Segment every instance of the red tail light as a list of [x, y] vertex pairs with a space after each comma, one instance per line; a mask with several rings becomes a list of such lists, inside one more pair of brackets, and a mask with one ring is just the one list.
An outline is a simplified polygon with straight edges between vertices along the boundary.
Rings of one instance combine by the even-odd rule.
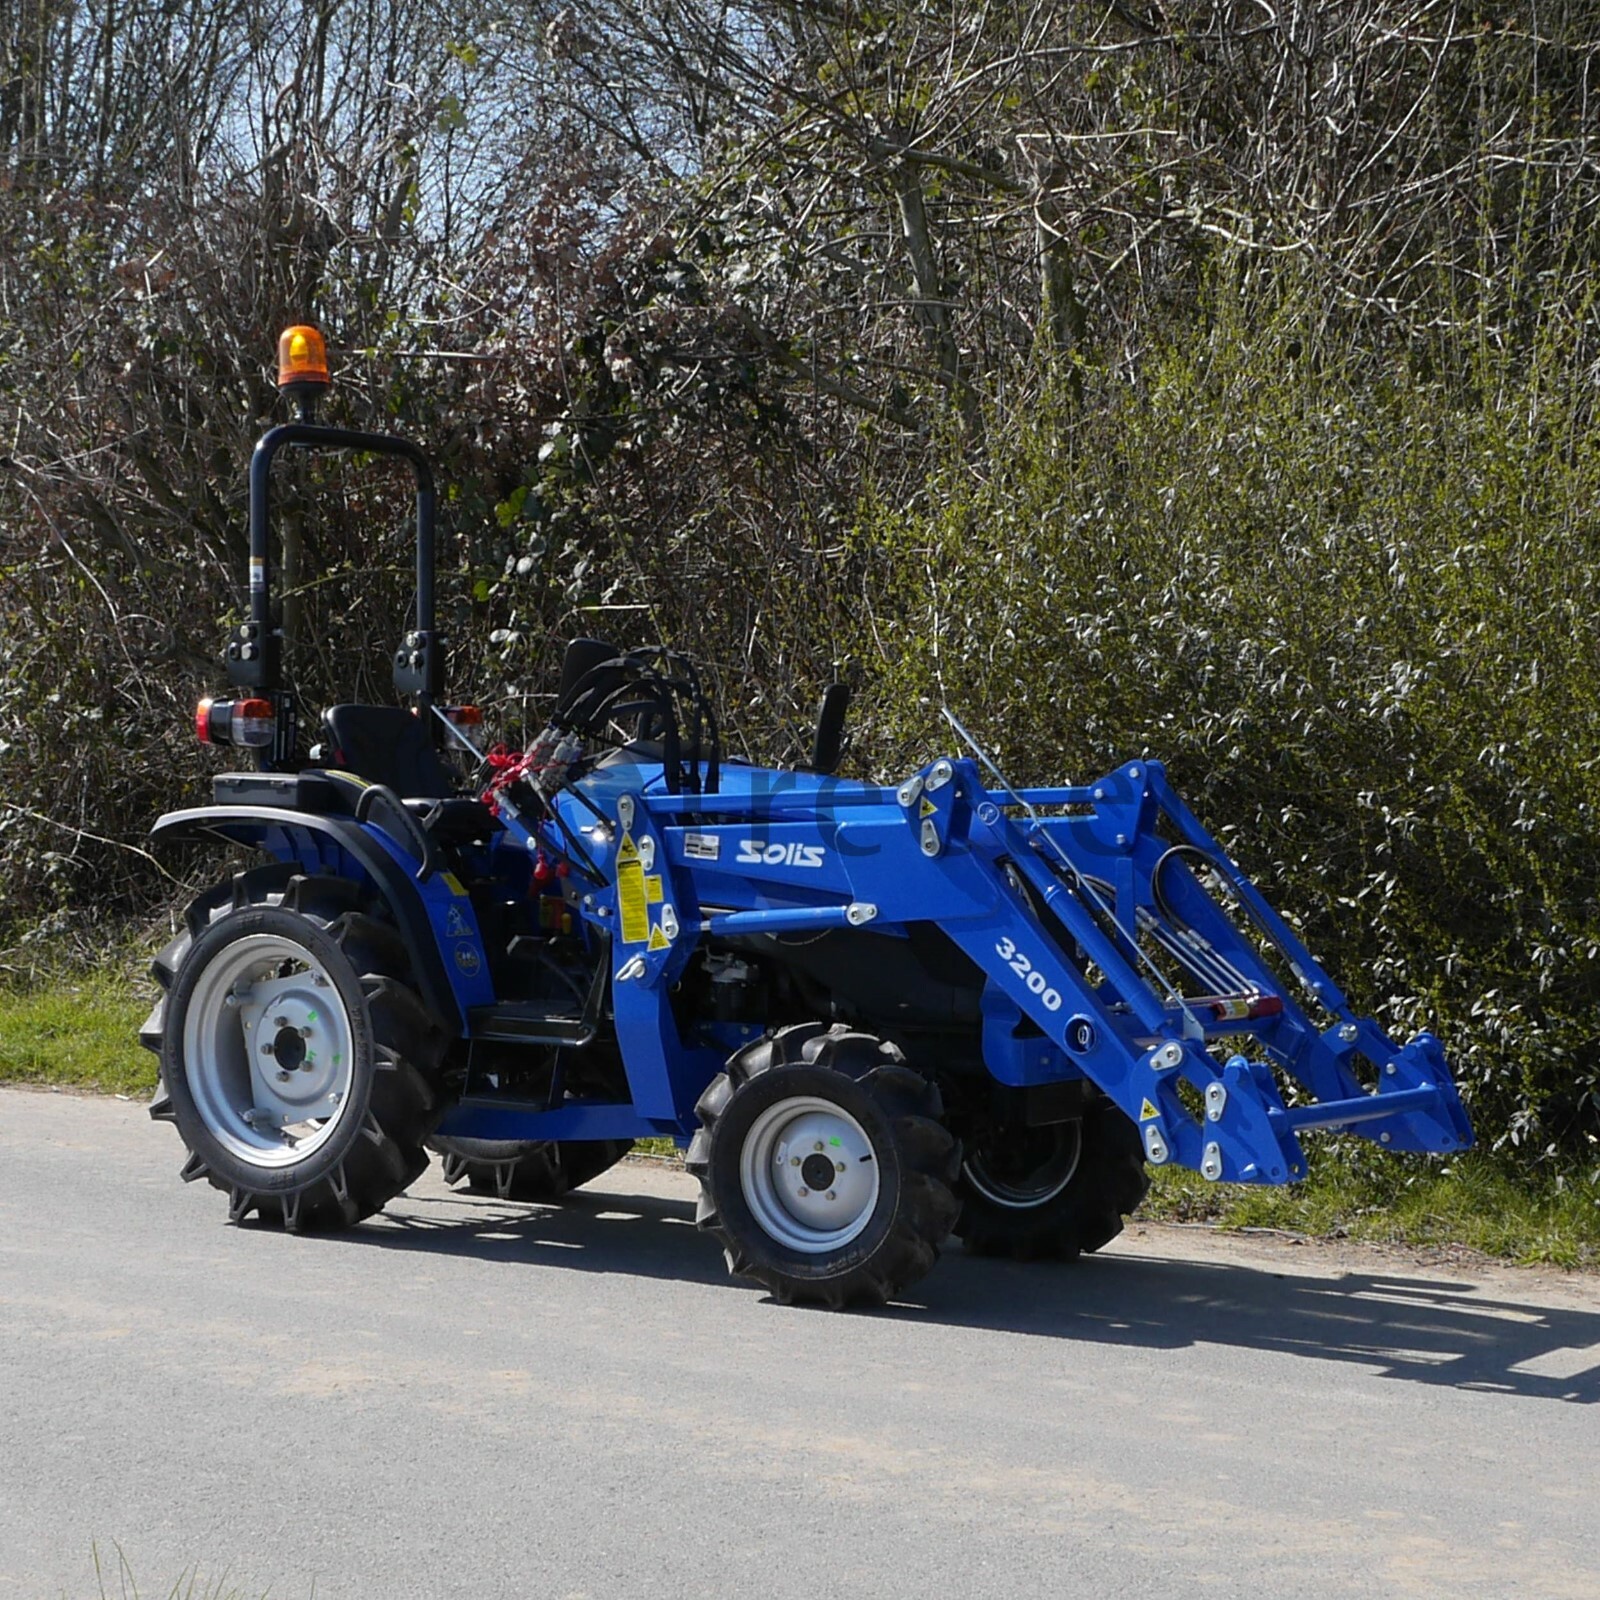
[[195, 712], [195, 733], [201, 744], [243, 747], [264, 747], [272, 743], [275, 732], [275, 713], [271, 702], [263, 698], [229, 701], [207, 698], [200, 701]]

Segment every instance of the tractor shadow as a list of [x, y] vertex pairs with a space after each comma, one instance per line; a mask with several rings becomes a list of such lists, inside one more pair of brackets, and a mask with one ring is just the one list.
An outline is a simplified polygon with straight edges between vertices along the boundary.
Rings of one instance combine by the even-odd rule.
[[455, 1257], [508, 1266], [543, 1266], [607, 1274], [736, 1287], [759, 1293], [759, 1286], [729, 1279], [718, 1247], [694, 1227], [694, 1204], [674, 1198], [587, 1189], [565, 1195], [558, 1203], [510, 1201], [459, 1192], [412, 1192], [357, 1228], [330, 1236], [328, 1242]]
[[[1275, 1271], [1269, 1266], [1118, 1254], [1114, 1244], [1107, 1253], [1072, 1263], [1018, 1263], [971, 1256], [955, 1245], [903, 1302], [857, 1315], [912, 1325], [926, 1323], [1148, 1350], [1214, 1345], [1352, 1363], [1380, 1377], [1439, 1387], [1585, 1404], [1600, 1404], [1600, 1294], [1595, 1312], [1496, 1298], [1469, 1280], [1382, 1272]], [[761, 1294], [760, 1286], [727, 1277], [718, 1248], [693, 1227], [693, 1202], [663, 1195], [584, 1190], [555, 1205], [528, 1205], [479, 1197], [414, 1192], [380, 1219], [338, 1236], [338, 1243], [441, 1254], [506, 1265], [532, 1265], [722, 1287], [733, 1293]]]
[[1071, 1264], [1003, 1263], [955, 1254], [912, 1292], [923, 1304], [905, 1313], [909, 1319], [1155, 1350], [1211, 1345], [1347, 1362], [1383, 1377], [1445, 1388], [1591, 1404], [1600, 1403], [1600, 1312], [1497, 1299], [1469, 1281], [1359, 1271], [1322, 1275], [1262, 1266], [1115, 1254], [1110, 1252]]

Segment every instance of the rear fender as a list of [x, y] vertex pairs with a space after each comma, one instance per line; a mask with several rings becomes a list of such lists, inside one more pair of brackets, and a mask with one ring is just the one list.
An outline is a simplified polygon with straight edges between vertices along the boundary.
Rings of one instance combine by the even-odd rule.
[[406, 947], [424, 999], [439, 1016], [464, 1034], [467, 1008], [493, 1003], [495, 997], [480, 932], [467, 891], [450, 871], [440, 871], [419, 882], [401, 847], [379, 829], [347, 818], [266, 806], [212, 806], [167, 813], [151, 829], [152, 840], [189, 843], [224, 843], [256, 850], [279, 861], [296, 864], [308, 873], [353, 878], [370, 883], [389, 909]]

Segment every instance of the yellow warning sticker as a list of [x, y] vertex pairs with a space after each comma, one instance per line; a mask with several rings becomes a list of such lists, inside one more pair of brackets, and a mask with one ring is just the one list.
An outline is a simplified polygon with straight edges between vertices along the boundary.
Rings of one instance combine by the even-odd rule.
[[661, 875], [646, 875], [644, 879], [645, 896], [648, 903], [652, 905], [661, 903], [664, 897], [663, 890], [663, 880]]
[[441, 872], [437, 875], [455, 898], [467, 898], [467, 892], [460, 880], [452, 873], [446, 870]]
[[649, 934], [648, 949], [653, 952], [669, 948], [670, 942], [661, 926], [654, 926]]
[[638, 848], [630, 833], [624, 833], [617, 850], [617, 860], [619, 864], [629, 862], [636, 862], [640, 859]]
[[1142, 1101], [1140, 1113], [1140, 1122], [1159, 1118], [1158, 1108], [1147, 1098]]
[[937, 808], [933, 802], [924, 797], [921, 802], [919, 817], [926, 818], [937, 814]]
[[620, 848], [616, 877], [621, 937], [625, 944], [643, 943], [650, 937], [650, 923], [645, 894], [643, 870], [635, 852], [632, 860], [622, 860]]

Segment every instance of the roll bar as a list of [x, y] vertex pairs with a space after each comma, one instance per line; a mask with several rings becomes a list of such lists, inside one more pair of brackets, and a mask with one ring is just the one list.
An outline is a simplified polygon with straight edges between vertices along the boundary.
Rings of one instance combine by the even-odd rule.
[[403, 636], [394, 658], [395, 690], [426, 708], [442, 693], [443, 656], [435, 621], [435, 488], [431, 465], [415, 443], [399, 437], [328, 426], [302, 420], [273, 427], [256, 444], [249, 468], [249, 619], [234, 628], [226, 649], [226, 664], [231, 683], [276, 697], [283, 695], [281, 631], [271, 618], [271, 559], [269, 533], [271, 467], [279, 451], [287, 447], [315, 450], [354, 450], [400, 458], [410, 465], [416, 485], [416, 623]]

